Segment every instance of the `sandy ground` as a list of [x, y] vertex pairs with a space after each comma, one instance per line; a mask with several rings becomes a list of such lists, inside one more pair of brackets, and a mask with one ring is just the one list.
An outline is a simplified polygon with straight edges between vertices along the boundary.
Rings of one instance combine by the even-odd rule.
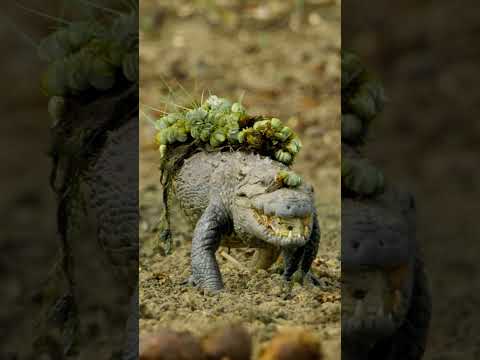
[[[340, 359], [340, 144], [339, 120], [340, 108], [339, 90], [340, 70], [339, 58], [340, 42], [339, 2], [331, 1], [305, 1], [303, 8], [290, 1], [268, 1], [256, 6], [256, 2], [225, 1], [218, 7], [199, 1], [181, 1], [168, 5], [161, 1], [141, 1], [141, 95], [142, 109], [155, 117], [161, 114], [149, 108], [172, 108], [171, 102], [186, 104], [193, 97], [198, 99], [203, 91], [234, 99], [244, 95], [243, 102], [252, 113], [276, 116], [287, 122], [300, 134], [304, 147], [294, 167], [316, 189], [316, 201], [322, 232], [321, 246], [313, 270], [322, 280], [319, 288], [302, 287], [297, 284], [285, 284], [274, 270], [251, 273], [217, 256], [226, 286], [224, 294], [210, 296], [180, 284], [189, 276], [190, 228], [180, 216], [175, 216], [175, 248], [171, 255], [164, 256], [156, 241], [160, 212], [159, 158], [153, 144], [153, 130], [143, 121], [141, 127], [140, 182], [140, 239], [141, 243], [140, 274], [140, 333], [145, 334], [163, 326], [179, 330], [188, 330], [199, 335], [225, 322], [242, 322], [253, 335], [256, 348], [282, 328], [296, 326], [311, 329], [322, 337], [327, 359]], [[253, 250], [232, 250], [230, 254], [247, 267]]]

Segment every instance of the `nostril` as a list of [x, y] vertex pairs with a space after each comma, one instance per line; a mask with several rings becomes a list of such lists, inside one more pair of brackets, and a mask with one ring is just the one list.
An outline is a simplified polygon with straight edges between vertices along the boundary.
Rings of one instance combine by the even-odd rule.
[[353, 293], [353, 297], [360, 300], [364, 299], [367, 293], [367, 291], [360, 289], [356, 289]]
[[293, 226], [290, 225], [286, 228], [290, 231], [293, 230]]
[[290, 210], [291, 208], [290, 204], [289, 206], [288, 204], [286, 207], [287, 210]]
[[353, 249], [357, 250], [359, 248], [360, 244], [358, 241], [353, 241], [352, 244]]

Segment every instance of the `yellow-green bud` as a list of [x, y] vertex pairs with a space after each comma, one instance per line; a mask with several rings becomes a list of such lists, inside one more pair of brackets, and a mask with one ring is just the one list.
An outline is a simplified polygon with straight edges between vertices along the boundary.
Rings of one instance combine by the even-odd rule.
[[271, 121], [270, 119], [271, 125], [274, 130], [278, 130], [282, 128], [283, 126], [283, 125], [280, 119], [276, 118], [272, 118]]
[[289, 153], [282, 150], [277, 150], [275, 154], [276, 159], [283, 163], [288, 164], [290, 163], [292, 159], [292, 155]]

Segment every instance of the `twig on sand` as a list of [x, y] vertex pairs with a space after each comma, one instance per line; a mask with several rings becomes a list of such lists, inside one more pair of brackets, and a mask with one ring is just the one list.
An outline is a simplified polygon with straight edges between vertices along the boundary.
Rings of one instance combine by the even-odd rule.
[[246, 272], [250, 272], [250, 270], [245, 266], [233, 257], [223, 250], [222, 249], [219, 253], [220, 257], [221, 256], [238, 268]]

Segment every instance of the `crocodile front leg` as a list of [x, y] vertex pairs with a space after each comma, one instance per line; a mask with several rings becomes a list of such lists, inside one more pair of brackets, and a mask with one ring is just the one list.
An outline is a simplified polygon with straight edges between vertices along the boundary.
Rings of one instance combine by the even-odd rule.
[[300, 275], [303, 282], [306, 280], [318, 286], [318, 281], [310, 271], [313, 261], [317, 254], [321, 235], [318, 220], [316, 214], [314, 216], [312, 231], [308, 242], [304, 246], [297, 248], [287, 248], [283, 250], [284, 264], [284, 274], [285, 279], [290, 280], [290, 279], [296, 271], [300, 269], [301, 273]]
[[223, 283], [218, 264], [215, 257], [215, 253], [220, 245], [222, 235], [229, 231], [229, 217], [222, 203], [219, 199], [213, 199], [210, 203], [198, 221], [195, 228], [193, 236], [191, 253], [192, 273], [192, 281], [194, 285], [213, 291], [219, 291], [223, 289]]
[[302, 247], [285, 247], [282, 252], [284, 260], [284, 269], [283, 276], [285, 280], [289, 281], [293, 275], [298, 269], [304, 252], [304, 246]]
[[321, 233], [320, 228], [317, 217], [315, 212], [313, 219], [313, 225], [312, 230], [309, 241], [307, 243], [304, 247], [304, 251], [301, 266], [301, 270], [304, 275], [311, 274], [310, 271], [313, 261], [317, 255], [320, 241]]

